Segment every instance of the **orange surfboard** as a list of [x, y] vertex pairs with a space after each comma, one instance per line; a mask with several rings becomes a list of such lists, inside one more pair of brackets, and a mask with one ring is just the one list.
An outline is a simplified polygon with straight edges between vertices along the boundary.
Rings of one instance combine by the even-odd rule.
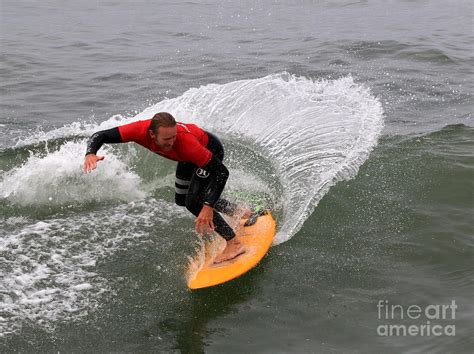
[[222, 250], [225, 246], [225, 241], [220, 237], [205, 245], [203, 251], [190, 261], [187, 273], [188, 287], [191, 289], [196, 289], [208, 287], [223, 283], [233, 279], [245, 273], [256, 265], [265, 255], [271, 246], [276, 230], [276, 224], [270, 212], [266, 214], [258, 217], [254, 225], [248, 226], [244, 226], [245, 220], [241, 221], [237, 231], [236, 236], [243, 245], [245, 252], [234, 259], [217, 264], [213, 263], [215, 258]]

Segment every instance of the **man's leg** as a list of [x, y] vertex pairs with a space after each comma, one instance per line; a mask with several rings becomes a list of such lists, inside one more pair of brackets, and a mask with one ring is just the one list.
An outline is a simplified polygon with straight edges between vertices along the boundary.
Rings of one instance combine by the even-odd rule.
[[[197, 179], [193, 186], [192, 196], [189, 198], [188, 205], [186, 205], [186, 201], [192, 178], [197, 168], [193, 163], [187, 162], [179, 162], [176, 168], [175, 193], [175, 201], [178, 206], [186, 206], [188, 210], [196, 216], [198, 216], [201, 211], [202, 205], [203, 193], [206, 189], [210, 181]], [[234, 232], [218, 213], [214, 213], [214, 217], [213, 221], [216, 228], [217, 233], [226, 239], [233, 237]], [[237, 205], [224, 199], [219, 199], [214, 207], [214, 210], [232, 216], [238, 211], [240, 210]]]
[[[198, 216], [203, 206], [205, 194], [208, 187], [212, 180], [213, 176], [202, 177], [196, 173], [194, 173], [189, 186], [186, 197], [186, 208], [192, 213], [196, 216]], [[226, 240], [232, 239], [235, 235], [233, 230], [226, 222], [219, 213], [217, 208], [214, 208], [213, 218], [213, 222], [215, 227], [215, 231]], [[220, 203], [218, 202], [216, 205]]]
[[196, 168], [194, 164], [187, 162], [179, 162], [177, 165], [175, 179], [175, 203], [180, 206], [186, 206], [186, 198], [193, 174]]
[[[209, 141], [207, 148], [212, 152], [215, 157], [221, 161], [223, 161], [224, 157], [224, 148], [221, 142], [218, 137], [211, 133], [207, 131]], [[228, 201], [224, 199], [220, 198], [214, 205], [214, 209], [227, 215], [231, 216], [235, 215], [235, 214], [238, 209], [237, 205]]]
[[[222, 253], [215, 258], [214, 263], [218, 263], [230, 260], [245, 252], [241, 244], [237, 239], [233, 230], [222, 217], [217, 210], [214, 210], [213, 215], [213, 222], [217, 233], [226, 240], [226, 247]], [[209, 185], [212, 181], [213, 176], [209, 175], [206, 177], [202, 177], [203, 174], [194, 173], [186, 197], [186, 208], [196, 216], [198, 216], [203, 206], [205, 194]]]

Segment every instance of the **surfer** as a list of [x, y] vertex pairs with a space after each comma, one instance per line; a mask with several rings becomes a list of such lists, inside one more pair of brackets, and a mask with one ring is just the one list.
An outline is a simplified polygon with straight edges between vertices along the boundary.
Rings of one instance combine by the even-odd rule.
[[244, 252], [242, 245], [237, 239], [233, 230], [226, 222], [219, 213], [224, 213], [232, 216], [242, 212], [244, 217], [250, 217], [252, 213], [220, 197], [229, 175], [229, 171], [222, 162], [224, 157], [224, 149], [218, 138], [214, 135], [193, 124], [187, 124], [176, 122], [174, 117], [170, 113], [162, 112], [154, 115], [152, 119], [134, 122], [114, 128], [97, 132], [92, 135], [88, 142], [84, 165], [84, 170], [87, 174], [97, 167], [97, 162], [103, 160], [105, 156], [96, 156], [98, 151], [104, 143], [119, 143], [134, 142], [166, 158], [177, 161], [175, 185], [175, 201], [177, 205], [184, 206], [197, 217], [195, 224], [195, 231], [200, 234], [214, 230], [228, 242], [225, 248], [221, 254], [217, 256], [214, 262], [218, 263], [233, 259]]

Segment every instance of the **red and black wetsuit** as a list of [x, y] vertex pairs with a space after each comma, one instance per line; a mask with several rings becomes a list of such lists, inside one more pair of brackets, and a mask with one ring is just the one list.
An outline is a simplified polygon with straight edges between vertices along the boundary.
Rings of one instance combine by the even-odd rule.
[[[151, 120], [139, 121], [95, 133], [89, 140], [86, 154], [96, 154], [103, 143], [116, 143], [135, 142], [164, 157], [178, 162], [176, 173], [176, 180], [175, 185], [176, 189], [175, 200], [177, 205], [184, 206], [196, 216], [198, 216], [204, 204], [211, 206], [217, 211], [232, 215], [235, 211], [236, 205], [220, 197], [226, 183], [229, 173], [227, 169], [222, 163], [224, 156], [224, 149], [218, 138], [193, 124], [185, 124], [177, 122], [177, 135], [171, 151], [162, 150], [153, 140], [148, 131], [151, 121]], [[213, 219], [216, 232], [228, 241], [236, 235], [231, 227], [225, 222], [220, 214], [215, 212]]]
[[148, 129], [151, 123], [151, 119], [131, 123], [118, 127], [118, 129], [122, 142], [128, 142], [133, 141], [158, 154], [169, 159], [180, 162], [191, 162], [201, 168], [209, 162], [213, 154], [207, 148], [209, 139], [207, 133], [202, 129], [196, 125], [192, 124], [185, 124], [177, 122], [177, 133], [176, 140], [171, 151], [163, 151], [153, 140], [150, 136]]

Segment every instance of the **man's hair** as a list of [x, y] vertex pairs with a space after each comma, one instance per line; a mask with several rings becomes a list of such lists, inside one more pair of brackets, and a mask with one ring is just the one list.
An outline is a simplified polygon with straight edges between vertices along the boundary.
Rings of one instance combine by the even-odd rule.
[[154, 115], [151, 121], [151, 123], [148, 129], [149, 130], [155, 134], [159, 133], [158, 132], [159, 127], [174, 127], [176, 124], [175, 118], [170, 114], [166, 112], [161, 112]]

